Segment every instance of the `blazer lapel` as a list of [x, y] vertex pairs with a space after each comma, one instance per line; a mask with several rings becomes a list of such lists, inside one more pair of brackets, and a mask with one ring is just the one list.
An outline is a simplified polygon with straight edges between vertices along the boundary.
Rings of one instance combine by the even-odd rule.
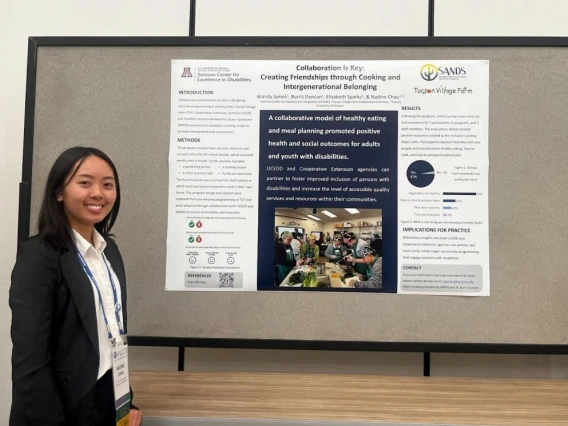
[[70, 249], [60, 257], [63, 275], [64, 275], [78, 312], [90, 340], [99, 355], [98, 332], [98, 328], [94, 297], [92, 285], [81, 265], [74, 249]]

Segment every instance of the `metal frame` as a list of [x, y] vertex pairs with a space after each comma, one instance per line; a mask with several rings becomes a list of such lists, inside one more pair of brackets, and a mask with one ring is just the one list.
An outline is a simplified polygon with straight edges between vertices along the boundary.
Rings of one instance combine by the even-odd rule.
[[352, 351], [395, 352], [452, 353], [501, 354], [536, 354], [559, 355], [568, 354], [568, 345], [545, 345], [511, 344], [446, 343], [428, 342], [389, 342], [355, 341], [305, 340], [261, 339], [210, 338], [154, 337], [150, 336], [128, 336], [129, 344], [136, 346], [215, 348], [254, 349], [301, 350]]
[[[29, 223], [30, 219], [33, 152], [37, 51], [39, 47], [52, 46], [107, 46], [111, 47], [128, 46], [237, 46], [245, 47], [256, 46], [319, 46], [444, 47], [568, 47], [568, 37], [30, 37], [28, 43], [28, 54], [22, 175], [20, 186], [18, 224], [18, 242], [28, 237], [30, 229]], [[486, 344], [423, 342], [316, 341], [208, 338], [173, 338], [146, 336], [129, 336], [129, 344], [139, 346], [179, 347], [178, 370], [184, 370], [184, 347], [301, 350], [420, 352], [424, 353], [424, 376], [430, 375], [430, 353], [537, 354], [568, 355], [568, 345], [500, 344]], [[433, 31], [433, 0], [430, 0], [429, 33]], [[195, 0], [192, 0], [192, 22], [190, 32], [195, 33]]]
[[189, 27], [189, 36], [195, 36], [196, 26], [196, 1], [198, 0], [190, 0], [190, 4], [189, 19], [190, 20]]
[[428, 7], [428, 37], [434, 37], [435, 27], [434, 20], [435, 22], [435, 0], [429, 0]]

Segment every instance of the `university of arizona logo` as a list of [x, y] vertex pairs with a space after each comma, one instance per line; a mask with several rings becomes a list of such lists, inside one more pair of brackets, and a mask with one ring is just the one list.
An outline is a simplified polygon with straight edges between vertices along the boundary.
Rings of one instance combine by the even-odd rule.
[[184, 67], [184, 70], [182, 75], [180, 76], [183, 77], [193, 77], [193, 75], [192, 75], [189, 67]]

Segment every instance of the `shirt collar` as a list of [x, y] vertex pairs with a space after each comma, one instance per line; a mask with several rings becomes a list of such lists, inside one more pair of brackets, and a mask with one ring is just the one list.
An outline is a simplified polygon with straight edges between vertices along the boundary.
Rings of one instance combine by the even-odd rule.
[[73, 233], [73, 238], [78, 250], [84, 257], [86, 253], [91, 247], [95, 249], [100, 253], [102, 253], [106, 247], [106, 242], [97, 230], [93, 227], [93, 245], [89, 242], [83, 237], [74, 229], [72, 229]]

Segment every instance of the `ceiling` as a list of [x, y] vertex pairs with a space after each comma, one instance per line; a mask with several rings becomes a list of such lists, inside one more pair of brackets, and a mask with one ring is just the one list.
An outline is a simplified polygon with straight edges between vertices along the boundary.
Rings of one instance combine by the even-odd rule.
[[[289, 218], [311, 220], [313, 219], [307, 217], [308, 214], [315, 216], [321, 219], [320, 223], [336, 223], [348, 221], [353, 221], [364, 220], [371, 217], [382, 217], [382, 209], [359, 209], [360, 213], [356, 214], [351, 214], [342, 208], [318, 208], [316, 214], [313, 214], [311, 208], [302, 207], [297, 209], [287, 208], [275, 208], [275, 216], [284, 216]], [[325, 210], [338, 216], [334, 218], [329, 217], [320, 211]]]

